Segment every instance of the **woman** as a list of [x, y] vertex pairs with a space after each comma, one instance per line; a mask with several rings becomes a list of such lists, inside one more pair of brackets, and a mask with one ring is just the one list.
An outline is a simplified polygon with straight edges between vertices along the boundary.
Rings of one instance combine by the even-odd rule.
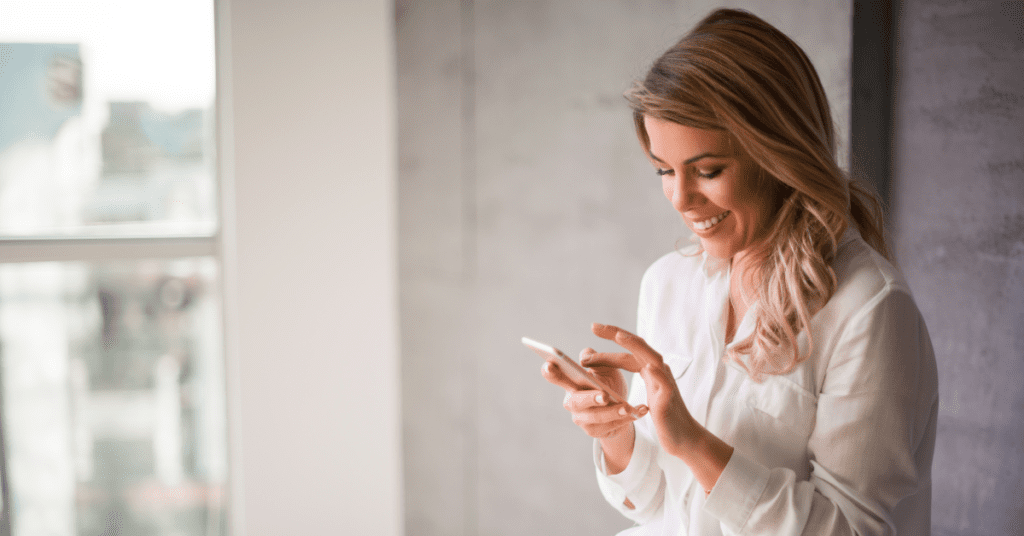
[[700, 242], [693, 251], [669, 253], [650, 266], [641, 283], [637, 336], [614, 326], [593, 325], [594, 334], [622, 346], [627, 353], [581, 352], [582, 363], [624, 395], [627, 387], [620, 369], [636, 372], [628, 400], [646, 414], [636, 421], [599, 391], [581, 390], [548, 363], [543, 376], [567, 390], [565, 404], [575, 423], [596, 439], [594, 452], [599, 485], [608, 502], [639, 525], [625, 534], [809, 534], [928, 534], [930, 530], [930, 470], [936, 431], [937, 369], [926, 328], [904, 280], [888, 260], [876, 199], [844, 176], [837, 164], [835, 133], [823, 88], [808, 58], [794, 42], [758, 17], [742, 11], [716, 10], [656, 61], [644, 80], [627, 92], [640, 142], [661, 180], [664, 193]]

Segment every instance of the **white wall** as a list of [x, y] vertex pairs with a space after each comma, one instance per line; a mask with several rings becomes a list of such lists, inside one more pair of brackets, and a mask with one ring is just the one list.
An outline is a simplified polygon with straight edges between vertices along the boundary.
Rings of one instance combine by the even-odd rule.
[[229, 378], [231, 465], [230, 509], [233, 535], [401, 534], [402, 529], [397, 327], [392, 2], [381, 0], [351, 2], [218, 0], [218, 26], [221, 175], [224, 183], [223, 248]]

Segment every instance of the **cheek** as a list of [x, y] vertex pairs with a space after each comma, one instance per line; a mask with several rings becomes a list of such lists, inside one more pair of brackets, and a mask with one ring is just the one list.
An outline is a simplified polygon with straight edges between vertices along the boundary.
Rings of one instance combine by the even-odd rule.
[[752, 234], [757, 234], [765, 224], [766, 220], [766, 214], [765, 205], [757, 199], [746, 199], [738, 205], [742, 216], [742, 222], [745, 228], [745, 232]]
[[761, 208], [761, 193], [756, 191], [748, 184], [742, 184], [741, 187], [733, 189], [729, 194], [729, 202], [742, 217], [746, 224], [751, 224], [753, 219], [758, 218]]

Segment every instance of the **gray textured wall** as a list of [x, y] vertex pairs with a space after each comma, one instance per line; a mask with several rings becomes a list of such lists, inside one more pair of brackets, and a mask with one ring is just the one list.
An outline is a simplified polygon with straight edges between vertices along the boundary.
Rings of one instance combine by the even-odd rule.
[[[611, 534], [630, 524], [602, 501], [594, 479], [588, 439], [561, 408], [562, 392], [540, 378], [540, 360], [518, 343], [523, 334], [552, 343], [573, 354], [589, 344], [603, 349], [587, 329], [593, 320], [633, 327], [639, 280], [646, 266], [685, 237], [684, 227], [660, 190], [660, 183], [639, 149], [621, 92], [665, 49], [713, 7], [713, 2], [602, 0], [598, 1], [540, 0], [525, 2], [435, 0], [397, 3], [400, 253], [404, 459], [407, 533], [419, 535]], [[738, 2], [776, 24], [805, 47], [822, 75], [845, 140], [849, 115], [850, 1]]]
[[898, 257], [929, 327], [939, 364], [941, 404], [936, 452], [933, 467], [933, 535], [1024, 535], [1024, 2], [905, 0], [898, 24], [894, 225]]

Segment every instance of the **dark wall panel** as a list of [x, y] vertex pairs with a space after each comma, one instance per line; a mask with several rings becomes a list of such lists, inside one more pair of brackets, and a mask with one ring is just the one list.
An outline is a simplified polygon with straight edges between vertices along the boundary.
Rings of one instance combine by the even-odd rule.
[[907, 0], [899, 16], [897, 40], [894, 216], [897, 255], [927, 321], [936, 351], [940, 376], [940, 408], [938, 440], [933, 468], [933, 535], [948, 536], [1024, 534], [1024, 2]]

